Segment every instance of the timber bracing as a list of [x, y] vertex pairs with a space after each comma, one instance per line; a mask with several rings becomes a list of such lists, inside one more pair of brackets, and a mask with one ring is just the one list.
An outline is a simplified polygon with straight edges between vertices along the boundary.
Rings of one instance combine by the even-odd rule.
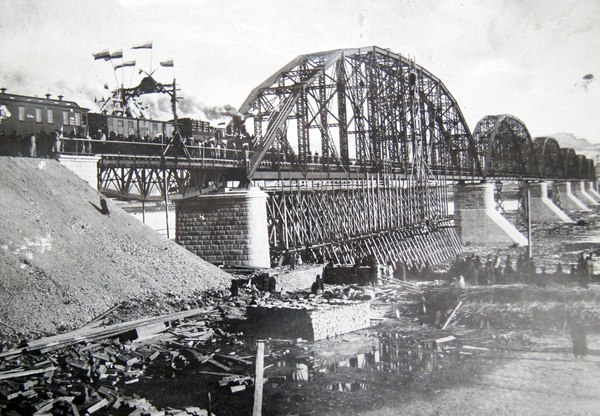
[[[416, 186], [399, 175], [381, 175], [377, 174], [360, 181], [326, 181], [307, 187], [296, 183], [269, 193], [267, 208], [270, 244], [274, 257], [288, 253], [308, 250], [319, 251], [325, 259], [341, 262], [353, 263], [356, 256], [372, 254], [381, 262], [404, 260], [407, 264], [423, 264], [424, 260], [437, 263], [446, 259], [458, 249], [448, 218], [447, 189], [432, 182], [428, 185]], [[431, 258], [423, 256], [419, 246], [421, 239], [428, 235], [435, 239], [438, 248], [431, 252]]]

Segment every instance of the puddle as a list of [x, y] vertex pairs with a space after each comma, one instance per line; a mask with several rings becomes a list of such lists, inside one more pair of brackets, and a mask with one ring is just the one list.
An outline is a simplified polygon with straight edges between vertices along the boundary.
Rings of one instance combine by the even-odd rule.
[[447, 351], [435, 346], [434, 341], [411, 342], [407, 337], [403, 337], [398, 334], [386, 334], [380, 336], [379, 342], [373, 347], [372, 351], [356, 354], [346, 358], [334, 361], [322, 359], [312, 356], [295, 358], [292, 353], [277, 362], [273, 373], [294, 382], [316, 382], [326, 378], [329, 390], [349, 392], [355, 392], [373, 388], [369, 383], [354, 381], [349, 382], [347, 378], [367, 372], [372, 384], [388, 383], [391, 375], [400, 375], [398, 382], [403, 382], [407, 377], [424, 376], [435, 372], [442, 367], [442, 358]]

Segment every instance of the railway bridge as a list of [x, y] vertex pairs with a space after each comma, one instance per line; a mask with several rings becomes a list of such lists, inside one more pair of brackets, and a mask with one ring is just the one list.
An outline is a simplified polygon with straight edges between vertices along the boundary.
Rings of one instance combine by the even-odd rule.
[[[372, 47], [329, 51], [298, 56], [258, 86], [249, 95], [228, 128], [234, 137], [251, 137], [250, 147], [170, 146], [108, 143], [98, 163], [98, 188], [107, 195], [145, 201], [167, 197], [176, 201], [177, 242], [210, 261], [241, 265], [265, 266], [285, 261], [292, 253], [342, 263], [353, 263], [356, 257], [372, 254], [382, 263], [401, 261], [409, 265], [440, 263], [461, 250], [461, 244], [527, 244], [527, 237], [518, 230], [528, 221], [569, 221], [569, 210], [585, 210], [598, 203], [594, 163], [570, 149], [562, 149], [553, 138], [532, 138], [523, 122], [511, 115], [485, 115], [471, 132], [458, 104], [441, 80], [409, 59], [385, 49]], [[531, 206], [512, 225], [497, 208], [499, 183], [516, 182], [523, 206]], [[449, 211], [449, 189], [453, 189], [454, 219]]]

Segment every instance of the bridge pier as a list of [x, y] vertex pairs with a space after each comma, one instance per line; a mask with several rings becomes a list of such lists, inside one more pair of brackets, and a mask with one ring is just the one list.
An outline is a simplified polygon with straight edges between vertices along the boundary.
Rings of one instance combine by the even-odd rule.
[[98, 191], [98, 161], [100, 160], [100, 156], [94, 155], [72, 155], [60, 154], [57, 158], [59, 162], [88, 183], [92, 187]]
[[270, 267], [270, 254], [269, 249], [266, 202], [268, 194], [256, 188], [245, 190], [238, 189], [228, 192], [198, 196], [190, 199], [176, 200], [176, 242], [208, 262], [239, 266], [262, 267]]
[[588, 207], [600, 205], [587, 191], [587, 187], [585, 181], [578, 181], [573, 185], [574, 189], [574, 193], [578, 199], [584, 203]]
[[565, 222], [572, 222], [572, 219], [548, 197], [548, 182], [541, 182], [537, 183], [529, 183], [527, 186], [529, 187], [530, 205], [531, 222], [554, 222], [558, 221]]
[[591, 211], [572, 191], [572, 182], [559, 182], [557, 187], [558, 189], [562, 209], [568, 211]]
[[595, 200], [600, 202], [600, 195], [595, 188], [596, 184], [595, 181], [585, 181], [585, 183], [587, 187], [587, 191]]
[[472, 185], [459, 185], [455, 187], [454, 198], [454, 220], [460, 239], [464, 245], [472, 244], [482, 246], [497, 246], [517, 244], [522, 247], [528, 244], [527, 238], [522, 234], [505, 218], [495, 209], [494, 192], [494, 183]]

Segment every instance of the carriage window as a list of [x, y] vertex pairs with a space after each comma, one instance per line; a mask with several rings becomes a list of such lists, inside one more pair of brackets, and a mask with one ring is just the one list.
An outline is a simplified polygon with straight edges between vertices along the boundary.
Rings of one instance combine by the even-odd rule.
[[42, 109], [40, 108], [36, 108], [35, 111], [35, 116], [37, 124], [42, 122]]
[[68, 111], [63, 111], [63, 125], [69, 125], [69, 115]]
[[75, 124], [76, 126], [80, 126], [81, 124], [81, 114], [77, 112], [74, 113], [75, 117]]
[[53, 111], [52, 109], [48, 109], [47, 112], [47, 121], [49, 124], [53, 124], [54, 123], [53, 118]]
[[18, 120], [21, 121], [25, 121], [25, 107], [23, 106], [19, 106], [18, 109]]

